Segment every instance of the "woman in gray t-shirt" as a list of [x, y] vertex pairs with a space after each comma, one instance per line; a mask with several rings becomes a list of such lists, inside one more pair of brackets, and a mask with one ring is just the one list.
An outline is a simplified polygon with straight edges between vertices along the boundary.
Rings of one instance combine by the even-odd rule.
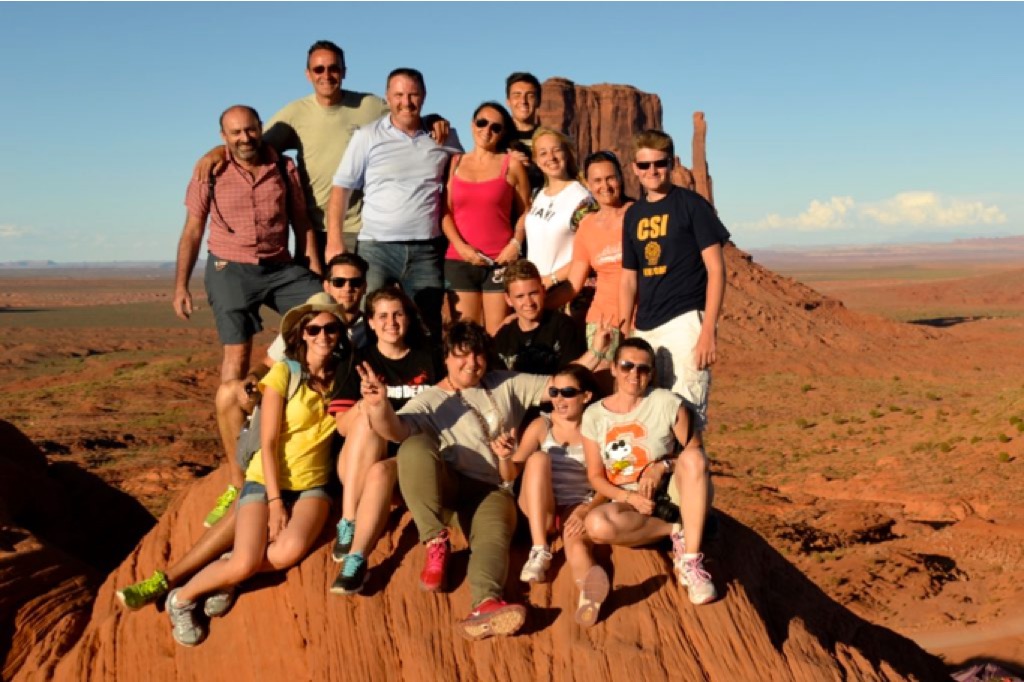
[[[687, 588], [691, 603], [702, 604], [713, 601], [717, 596], [710, 574], [705, 570], [700, 550], [703, 528], [710, 506], [710, 477], [699, 433], [694, 430], [691, 416], [680, 398], [670, 391], [649, 387], [654, 370], [654, 351], [645, 340], [630, 338], [622, 342], [615, 352], [611, 370], [615, 383], [615, 393], [587, 408], [583, 418], [582, 431], [589, 480], [596, 493], [612, 501], [589, 512], [586, 521], [587, 533], [595, 543], [640, 547], [670, 536], [673, 544], [672, 559], [680, 584]], [[655, 498], [660, 489], [680, 506], [681, 522], [673, 523], [657, 514], [669, 505]]]

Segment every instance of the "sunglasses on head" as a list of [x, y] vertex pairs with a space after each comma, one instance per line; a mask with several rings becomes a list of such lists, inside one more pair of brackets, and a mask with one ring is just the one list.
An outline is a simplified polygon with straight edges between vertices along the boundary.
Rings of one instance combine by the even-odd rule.
[[560, 395], [564, 398], [573, 398], [583, 393], [583, 390], [579, 388], [569, 386], [560, 388], [552, 386], [548, 388], [548, 395], [550, 398], [554, 398]]
[[664, 158], [653, 161], [638, 161], [634, 162], [638, 169], [642, 170], [646, 170], [650, 169], [652, 165], [656, 168], [662, 169], [667, 168], [670, 162], [669, 158]]
[[335, 336], [341, 333], [341, 325], [335, 321], [324, 325], [308, 324], [305, 326], [304, 331], [309, 337], [317, 337], [322, 332], [330, 336]]
[[652, 373], [652, 366], [645, 363], [637, 363], [627, 360], [620, 360], [618, 364], [620, 368], [623, 372], [628, 373], [635, 369], [638, 373], [644, 375]]
[[321, 75], [326, 71], [333, 74], [337, 74], [341, 73], [341, 66], [336, 64], [326, 66], [322, 65], [315, 66], [310, 69], [314, 74]]
[[343, 288], [347, 283], [353, 288], [359, 288], [365, 285], [365, 277], [361, 276], [348, 278], [344, 277], [333, 277], [329, 278], [329, 281], [332, 286], [336, 288]]
[[479, 118], [474, 121], [476, 127], [480, 129], [487, 127], [489, 127], [490, 131], [495, 134], [500, 134], [503, 130], [503, 124], [490, 121], [484, 118]]

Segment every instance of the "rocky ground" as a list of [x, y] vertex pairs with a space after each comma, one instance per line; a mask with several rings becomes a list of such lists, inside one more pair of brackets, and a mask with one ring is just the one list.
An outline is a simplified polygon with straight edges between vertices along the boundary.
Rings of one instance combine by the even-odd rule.
[[[885, 280], [805, 278], [813, 288], [759, 267], [740, 251], [729, 250], [730, 279], [713, 390], [708, 445], [718, 490], [717, 506], [758, 535], [830, 597], [864, 619], [913, 638], [955, 663], [981, 654], [1024, 666], [1024, 620], [1019, 587], [1024, 561], [1024, 513], [1019, 503], [1024, 431], [1024, 295], [1024, 270], [1003, 269], [928, 278], [894, 276]], [[121, 491], [158, 518], [180, 493], [220, 464], [211, 409], [218, 353], [209, 313], [203, 309], [190, 324], [172, 318], [167, 275], [20, 277], [5, 273], [0, 282], [0, 416], [42, 451], [51, 465], [76, 466]], [[79, 601], [117, 564], [146, 528], [113, 518], [102, 537], [122, 539], [91, 558], [94, 572], [74, 585]], [[0, 561], [36, 539], [7, 533]], [[39, 642], [14, 643], [23, 662]], [[0, 597], [0, 608], [19, 609], [17, 599]], [[65, 538], [63, 549], [79, 557], [81, 552]], [[10, 512], [0, 520], [13, 529]]]

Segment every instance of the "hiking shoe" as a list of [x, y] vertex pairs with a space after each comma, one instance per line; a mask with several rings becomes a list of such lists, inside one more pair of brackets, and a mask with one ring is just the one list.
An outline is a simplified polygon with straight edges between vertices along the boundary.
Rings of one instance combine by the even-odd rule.
[[156, 570], [151, 577], [116, 591], [116, 596], [125, 607], [131, 610], [136, 610], [148, 604], [155, 602], [166, 595], [170, 588], [167, 579], [166, 574], [162, 571]]
[[426, 543], [426, 560], [420, 576], [420, 586], [422, 590], [432, 592], [440, 591], [444, 582], [446, 567], [450, 550], [448, 530], [444, 530], [437, 536]]
[[581, 580], [577, 583], [580, 589], [578, 605], [575, 615], [576, 622], [582, 627], [591, 627], [597, 622], [601, 606], [607, 597], [610, 590], [610, 583], [606, 572], [600, 566], [594, 565], [587, 572]]
[[354, 533], [355, 525], [353, 521], [342, 518], [337, 525], [336, 530], [336, 536], [332, 545], [332, 557], [334, 561], [339, 563], [343, 562], [350, 549], [354, 539]]
[[706, 604], [717, 599], [717, 593], [710, 574], [704, 569], [703, 562], [704, 555], [699, 553], [695, 557], [683, 560], [682, 571], [677, 573], [679, 577], [681, 585], [686, 586], [691, 603], [698, 605]]
[[528, 559], [524, 565], [521, 572], [520, 579], [523, 582], [546, 582], [546, 572], [551, 565], [552, 555], [548, 548], [543, 546], [532, 546]]
[[331, 593], [346, 595], [359, 593], [363, 588], [365, 582], [367, 570], [367, 562], [361, 553], [354, 553], [346, 556], [337, 576], [330, 589]]
[[232, 485], [229, 485], [225, 492], [218, 497], [215, 506], [204, 519], [204, 527], [210, 528], [222, 519], [226, 514], [239, 495], [239, 489]]
[[214, 593], [207, 597], [204, 602], [203, 610], [206, 616], [211, 617], [219, 617], [225, 615], [232, 607], [235, 601], [236, 595], [236, 589], [232, 587]]
[[519, 604], [509, 604], [496, 598], [488, 598], [479, 604], [469, 615], [466, 619], [460, 622], [460, 630], [464, 637], [471, 640], [477, 640], [486, 638], [496, 635], [511, 635], [518, 631], [525, 622], [526, 614], [526, 608]]
[[168, 594], [166, 602], [166, 609], [172, 624], [172, 637], [180, 644], [187, 647], [191, 647], [200, 643], [206, 636], [205, 628], [196, 621], [194, 612], [197, 604], [193, 602], [183, 605], [176, 604], [175, 597], [181, 588], [176, 588]]

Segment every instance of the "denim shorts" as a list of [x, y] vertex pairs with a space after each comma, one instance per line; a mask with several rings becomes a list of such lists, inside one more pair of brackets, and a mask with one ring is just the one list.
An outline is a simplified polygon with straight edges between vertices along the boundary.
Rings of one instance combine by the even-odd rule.
[[[298, 500], [310, 498], [321, 498], [330, 502], [331, 498], [327, 491], [325, 486], [318, 486], [300, 491], [286, 490], [282, 489], [279, 494], [285, 505], [290, 507]], [[257, 503], [268, 504], [265, 484], [247, 480], [244, 484], [237, 503], [238, 507], [250, 503]]]

